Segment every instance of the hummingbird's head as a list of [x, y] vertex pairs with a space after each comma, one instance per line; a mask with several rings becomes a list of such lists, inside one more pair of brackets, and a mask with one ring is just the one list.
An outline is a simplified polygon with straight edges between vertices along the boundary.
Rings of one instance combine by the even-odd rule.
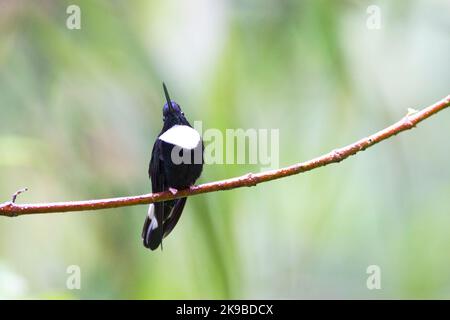
[[168, 121], [174, 124], [181, 124], [185, 122], [186, 122], [186, 120], [182, 111], [179, 105], [175, 102], [171, 100], [167, 89], [164, 83], [163, 82], [163, 87], [166, 99], [166, 103], [163, 107], [163, 118], [164, 122]]

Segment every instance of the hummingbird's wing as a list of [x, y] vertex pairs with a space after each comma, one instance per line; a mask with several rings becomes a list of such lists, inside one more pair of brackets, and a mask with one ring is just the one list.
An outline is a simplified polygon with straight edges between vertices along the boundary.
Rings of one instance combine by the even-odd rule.
[[[161, 242], [164, 234], [163, 225], [164, 217], [168, 216], [171, 208], [165, 202], [158, 202], [150, 205], [147, 217], [143, 228], [142, 235], [144, 246], [152, 250], [156, 249]], [[163, 162], [164, 161], [161, 146], [161, 140], [157, 139], [153, 147], [152, 156], [149, 167], [149, 174], [152, 185], [152, 192], [160, 192], [165, 190], [166, 185]]]
[[176, 200], [176, 203], [171, 213], [168, 218], [164, 221], [164, 237], [166, 237], [173, 229], [176, 225], [181, 215], [185, 205], [187, 198], [181, 198]]

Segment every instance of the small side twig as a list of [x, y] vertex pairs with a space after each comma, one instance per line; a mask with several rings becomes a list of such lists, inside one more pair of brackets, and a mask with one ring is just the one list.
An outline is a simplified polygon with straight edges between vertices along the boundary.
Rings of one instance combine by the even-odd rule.
[[13, 194], [11, 203], [13, 203], [13, 205], [16, 201], [18, 196], [23, 193], [29, 190], [27, 189], [29, 188], [24, 188], [22, 189], [21, 189], [17, 191]]

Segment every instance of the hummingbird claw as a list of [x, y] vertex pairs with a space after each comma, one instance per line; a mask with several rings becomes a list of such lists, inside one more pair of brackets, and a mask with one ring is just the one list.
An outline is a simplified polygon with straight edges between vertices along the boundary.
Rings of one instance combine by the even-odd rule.
[[177, 189], [169, 187], [171, 188], [167, 189], [174, 195], [177, 195], [175, 194], [179, 191]]

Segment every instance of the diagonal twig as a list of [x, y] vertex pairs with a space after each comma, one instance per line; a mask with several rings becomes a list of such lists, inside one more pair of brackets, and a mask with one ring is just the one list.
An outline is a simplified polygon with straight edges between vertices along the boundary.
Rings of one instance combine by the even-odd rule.
[[24, 188], [22, 189], [21, 189], [15, 192], [12, 197], [12, 201], [10, 201], [14, 204], [15, 203], [18, 196], [23, 193], [29, 190], [27, 189], [29, 188]]
[[33, 204], [15, 204], [14, 201], [0, 204], [0, 215], [11, 217], [21, 215], [79, 211], [96, 210], [146, 204], [173, 199], [206, 193], [245, 187], [256, 186], [257, 184], [298, 174], [341, 161], [399, 133], [412, 128], [429, 117], [450, 106], [450, 95], [435, 103], [419, 111], [412, 109], [408, 110], [408, 114], [400, 120], [392, 125], [380, 131], [344, 147], [336, 149], [328, 153], [305, 162], [295, 164], [291, 166], [269, 171], [258, 173], [250, 173], [246, 175], [225, 180], [207, 183], [179, 191], [175, 194], [169, 191], [127, 197], [93, 200], [64, 202]]

